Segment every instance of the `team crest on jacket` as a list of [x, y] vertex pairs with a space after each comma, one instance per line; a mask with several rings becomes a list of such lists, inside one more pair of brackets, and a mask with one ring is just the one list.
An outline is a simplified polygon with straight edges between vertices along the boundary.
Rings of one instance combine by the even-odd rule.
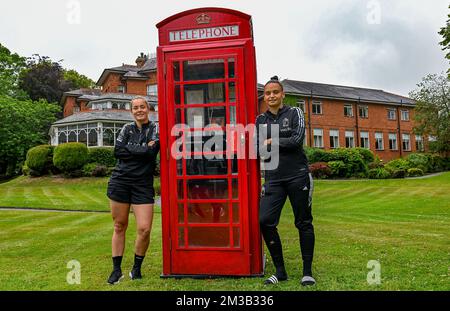
[[288, 118], [284, 118], [282, 122], [282, 126], [284, 127], [288, 127], [289, 125], [289, 119]]

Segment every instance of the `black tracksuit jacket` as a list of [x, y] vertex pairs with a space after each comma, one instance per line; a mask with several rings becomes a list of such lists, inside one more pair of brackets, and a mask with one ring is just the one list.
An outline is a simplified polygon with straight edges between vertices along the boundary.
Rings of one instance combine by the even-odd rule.
[[[134, 121], [124, 125], [117, 138], [114, 150], [114, 156], [119, 160], [112, 174], [111, 179], [118, 181], [138, 183], [147, 183], [152, 180], [156, 164], [156, 158], [159, 151], [159, 137], [156, 125], [152, 122], [144, 124], [140, 130]], [[149, 141], [155, 141], [155, 145], [151, 147], [147, 146]]]
[[[265, 170], [264, 172], [266, 181], [273, 180], [284, 180], [305, 175], [309, 173], [308, 162], [303, 148], [303, 144], [305, 132], [305, 122], [304, 115], [301, 109], [297, 107], [292, 107], [285, 105], [279, 110], [277, 115], [272, 114], [269, 110], [260, 115], [256, 119], [256, 127], [257, 133], [256, 138], [257, 146], [261, 147], [263, 143], [259, 141], [259, 135], [260, 131], [267, 131], [267, 139], [272, 137], [272, 147], [277, 143], [279, 147], [279, 164], [277, 168], [273, 170]], [[277, 142], [272, 136], [271, 125], [278, 124], [279, 128], [279, 138]], [[264, 160], [266, 163], [270, 160]]]

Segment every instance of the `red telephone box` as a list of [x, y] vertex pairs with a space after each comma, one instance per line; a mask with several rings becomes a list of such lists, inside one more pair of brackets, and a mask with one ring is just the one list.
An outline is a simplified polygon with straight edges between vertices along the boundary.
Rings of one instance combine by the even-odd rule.
[[[263, 256], [258, 217], [258, 210], [260, 187], [260, 175], [257, 160], [249, 158], [249, 133], [236, 132], [231, 135], [225, 129], [254, 123], [257, 113], [256, 65], [253, 41], [251, 16], [234, 10], [219, 8], [201, 8], [178, 13], [156, 24], [159, 31], [159, 45], [157, 49], [159, 114], [161, 144], [161, 188], [163, 255], [163, 277], [200, 276], [250, 276], [263, 274]], [[221, 130], [225, 148], [207, 148], [208, 140]], [[244, 157], [237, 154], [244, 149]]]

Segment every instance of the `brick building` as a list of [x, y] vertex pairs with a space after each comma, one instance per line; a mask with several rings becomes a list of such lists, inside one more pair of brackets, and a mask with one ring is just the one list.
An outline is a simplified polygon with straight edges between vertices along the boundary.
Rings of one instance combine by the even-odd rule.
[[129, 112], [131, 99], [137, 95], [145, 96], [154, 107], [156, 112], [150, 115], [151, 119], [157, 120], [157, 111], [156, 58], [152, 58], [142, 53], [136, 58], [136, 65], [124, 65], [105, 69], [96, 83], [99, 89], [81, 89], [65, 92], [61, 99], [61, 103], [64, 108], [63, 113], [64, 118], [53, 123], [50, 130], [51, 144], [56, 145], [67, 142], [82, 142], [90, 146], [113, 146], [117, 135], [124, 124], [133, 120]]
[[[403, 156], [415, 151], [424, 150], [424, 139], [413, 134], [414, 101], [409, 98], [376, 89], [372, 89], [289, 80], [282, 81], [286, 95], [285, 104], [301, 107], [305, 114], [307, 128], [304, 143], [308, 146], [329, 149], [343, 147], [362, 147], [369, 148], [382, 159], [386, 161]], [[83, 142], [90, 146], [113, 146], [117, 133], [124, 123], [132, 121], [129, 111], [129, 100], [136, 95], [145, 96], [157, 108], [157, 91], [156, 58], [141, 54], [136, 58], [136, 65], [121, 64], [122, 66], [104, 69], [97, 82], [98, 89], [80, 89], [64, 93], [61, 100], [64, 107], [64, 118], [54, 123], [50, 131], [53, 145], [65, 142], [76, 141]], [[260, 112], [268, 109], [262, 101], [263, 85], [258, 85]], [[152, 118], [158, 118], [156, 113]]]
[[[409, 98], [386, 92], [382, 90], [335, 85], [289, 80], [283, 80], [282, 82], [286, 95], [285, 104], [299, 107], [304, 111], [306, 124], [305, 139], [304, 144], [308, 146], [329, 149], [344, 147], [360, 147], [369, 148], [382, 159], [386, 161], [408, 155], [412, 152], [424, 150], [424, 141], [422, 137], [413, 133], [413, 122], [415, 102]], [[260, 111], [265, 111], [267, 108], [262, 100], [263, 85], [257, 85], [260, 96]]]

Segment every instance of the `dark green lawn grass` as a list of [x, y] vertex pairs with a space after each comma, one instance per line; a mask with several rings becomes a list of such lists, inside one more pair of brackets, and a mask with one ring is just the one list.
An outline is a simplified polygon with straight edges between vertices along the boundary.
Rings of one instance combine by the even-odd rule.
[[[110, 215], [106, 213], [72, 213], [29, 211], [12, 211], [0, 210], [0, 290], [273, 290], [450, 290], [450, 240], [449, 236], [450, 220], [450, 171], [439, 176], [424, 179], [384, 180], [316, 181], [313, 209], [316, 238], [316, 248], [313, 272], [318, 282], [315, 287], [306, 289], [299, 285], [301, 271], [298, 235], [293, 225], [293, 214], [288, 202], [284, 208], [279, 227], [285, 253], [285, 259], [290, 279], [273, 287], [263, 287], [261, 278], [221, 279], [198, 280], [190, 279], [163, 279], [159, 278], [162, 268], [160, 207], [156, 208], [155, 220], [151, 237], [151, 246], [143, 266], [144, 280], [130, 282], [128, 278], [113, 288], [105, 283], [111, 269], [110, 246], [112, 223]], [[79, 179], [63, 183], [50, 178], [30, 179], [20, 178], [0, 185], [0, 206], [22, 206], [95, 210], [108, 210], [105, 192], [107, 179]], [[132, 264], [135, 220], [131, 214], [123, 267], [127, 273]], [[74, 258], [81, 263], [81, 285], [70, 285], [66, 283], [67, 263]], [[381, 265], [381, 285], [367, 285], [368, 260], [378, 260]], [[266, 275], [273, 273], [272, 263], [267, 262]]]

